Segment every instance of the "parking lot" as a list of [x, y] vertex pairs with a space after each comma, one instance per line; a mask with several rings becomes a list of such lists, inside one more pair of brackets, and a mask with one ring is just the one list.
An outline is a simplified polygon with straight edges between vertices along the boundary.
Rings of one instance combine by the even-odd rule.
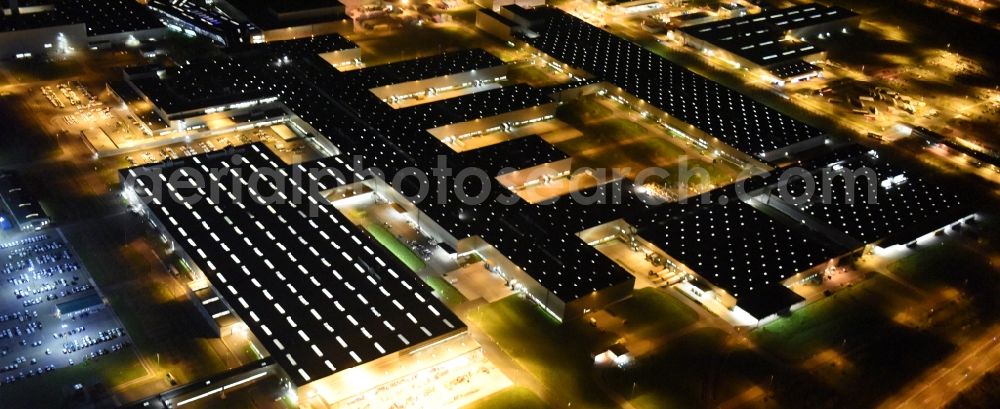
[[77, 136], [83, 129], [100, 128], [112, 138], [120, 140], [139, 138], [144, 135], [136, 122], [132, 119], [120, 108], [99, 88], [87, 85], [78, 81], [51, 82], [34, 89], [28, 96], [28, 102], [42, 120], [53, 129], [62, 130]]
[[[131, 343], [121, 324], [111, 309], [102, 305], [85, 308], [86, 302], [98, 293], [91, 278], [58, 229], [49, 229], [37, 232], [0, 234], [0, 384], [4, 387], [30, 377], [43, 376], [66, 367], [83, 364], [110, 354], [133, 353], [130, 348]], [[60, 317], [56, 310], [59, 305], [66, 309]]]

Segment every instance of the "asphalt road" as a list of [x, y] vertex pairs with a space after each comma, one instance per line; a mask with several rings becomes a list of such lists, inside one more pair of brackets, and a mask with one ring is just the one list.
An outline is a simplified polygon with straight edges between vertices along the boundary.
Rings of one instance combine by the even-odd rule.
[[992, 327], [973, 342], [966, 343], [948, 359], [918, 378], [912, 385], [897, 393], [881, 405], [881, 409], [926, 408], [937, 408], [942, 407], [954, 399], [966, 389], [972, 386], [988, 372], [997, 367], [1000, 362], [1000, 325]]

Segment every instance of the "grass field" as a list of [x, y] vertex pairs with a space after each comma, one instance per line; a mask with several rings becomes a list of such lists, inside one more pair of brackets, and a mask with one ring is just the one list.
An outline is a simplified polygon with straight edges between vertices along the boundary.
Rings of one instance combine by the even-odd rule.
[[[704, 328], [685, 335], [663, 346], [654, 354], [640, 360], [634, 367], [623, 370], [614, 369], [605, 374], [606, 379], [625, 397], [630, 399], [637, 407], [644, 409], [710, 407], [703, 395], [703, 385], [707, 380], [716, 375], [712, 363], [717, 361], [726, 354], [726, 334], [720, 330]], [[725, 386], [726, 391], [720, 395], [735, 395], [741, 387], [750, 385], [744, 380]], [[634, 394], [632, 390], [633, 382], [635, 386]]]
[[907, 312], [919, 305], [919, 298], [913, 291], [881, 275], [876, 275], [849, 289], [812, 304], [753, 333], [752, 338], [763, 348], [787, 361], [805, 366], [814, 377], [841, 390], [841, 400], [854, 406], [869, 406], [877, 403], [904, 385], [913, 376], [944, 358], [954, 347], [947, 340], [930, 333], [899, 324], [893, 320], [900, 312]]
[[449, 25], [430, 25], [421, 27], [410, 27], [392, 30], [390, 35], [358, 37], [349, 37], [359, 45], [362, 51], [362, 59], [369, 66], [420, 58], [463, 49], [480, 48], [503, 51], [505, 47], [500, 43], [485, 36], [476, 31]]
[[882, 276], [877, 275], [855, 285], [851, 289], [835, 294], [827, 299], [812, 304], [795, 312], [791, 316], [776, 320], [753, 334], [763, 346], [774, 346], [775, 353], [794, 362], [806, 359], [833, 343], [840, 344], [843, 339], [848, 339], [868, 333], [872, 324], [879, 329], [883, 326], [891, 325], [885, 317], [894, 315], [894, 311], [901, 310], [916, 301], [916, 295], [896, 282]]
[[444, 303], [450, 307], [454, 307], [463, 303], [467, 300], [457, 289], [440, 277], [428, 277], [423, 280], [432, 288], [433, 288], [435, 293]]
[[4, 67], [7, 68], [11, 75], [16, 81], [22, 82], [65, 80], [83, 73], [85, 68], [77, 60], [73, 59], [47, 61], [37, 58], [31, 59], [17, 60], [6, 63]]
[[634, 292], [632, 297], [611, 306], [606, 310], [616, 316], [626, 320], [625, 328], [633, 338], [650, 339], [661, 337], [687, 327], [696, 322], [698, 318], [697, 313], [678, 300], [654, 288], [645, 288]]
[[4, 386], [0, 393], [0, 408], [24, 408], [61, 407], [77, 400], [71, 387], [76, 384], [90, 385], [94, 379], [100, 379], [104, 390], [139, 378], [146, 375], [146, 371], [137, 359], [133, 350], [129, 348], [97, 359], [54, 371], [44, 375], [19, 381], [14, 387]]
[[577, 125], [609, 118], [613, 113], [613, 111], [598, 101], [596, 97], [588, 96], [573, 101], [559, 107], [556, 114], [563, 120], [570, 124]]
[[568, 77], [558, 75], [554, 73], [533, 65], [522, 64], [509, 67], [507, 75], [509, 81], [520, 83], [525, 83], [538, 88], [562, 84], [568, 82]]
[[379, 243], [387, 249], [408, 267], [415, 272], [423, 269], [426, 265], [424, 261], [407, 246], [401, 242], [390, 232], [380, 225], [368, 223], [364, 225], [365, 230], [369, 232]]
[[531, 391], [523, 387], [511, 386], [490, 395], [478, 401], [463, 407], [463, 409], [506, 409], [510, 408], [525, 409], [544, 409], [550, 407], [542, 401]]
[[0, 117], [4, 118], [4, 128], [8, 136], [0, 139], [0, 165], [5, 167], [17, 164], [54, 157], [59, 154], [58, 147], [53, 138], [45, 134], [39, 126], [25, 116], [29, 109], [23, 97], [11, 94], [13, 95], [0, 96]]
[[[633, 179], [644, 169], [655, 168], [667, 171], [666, 177], [650, 178], [642, 181], [677, 186], [682, 180], [689, 185], [701, 185], [709, 183], [728, 184], [740, 171], [725, 163], [714, 164], [696, 152], [685, 149], [682, 142], [654, 132], [659, 132], [653, 122], [637, 122], [627, 118], [623, 113], [617, 116], [614, 109], [601, 102], [600, 97], [591, 95], [578, 99], [559, 108], [556, 116], [581, 131], [582, 136], [559, 142], [555, 146], [573, 158], [575, 167], [610, 168], [622, 169], [625, 177]], [[693, 171], [700, 168], [706, 172]]]
[[733, 400], [739, 400], [744, 393], [750, 392], [752, 404], [730, 407], [834, 407], [834, 391], [793, 366], [777, 365], [720, 329], [705, 327], [683, 334], [657, 349], [653, 354], [639, 358], [633, 365], [624, 369], [614, 368], [605, 369], [601, 376], [622, 396], [638, 409], [683, 408], [700, 408], [717, 407]]
[[228, 368], [225, 361], [213, 347], [209, 335], [207, 326], [201, 322], [193, 305], [183, 296], [175, 297], [171, 290], [168, 274], [149, 260], [153, 257], [142, 241], [133, 240], [124, 245], [116, 244], [137, 233], [134, 227], [123, 227], [117, 222], [104, 221], [102, 230], [64, 228], [64, 232], [104, 293], [139, 351], [149, 357], [160, 353], [162, 367], [183, 382], [215, 374]]
[[569, 155], [579, 162], [579, 166], [588, 166], [596, 168], [631, 168], [633, 172], [652, 166], [664, 167], [676, 162], [677, 158], [685, 153], [683, 149], [662, 138], [649, 136], [646, 128], [634, 122], [615, 118], [576, 126], [584, 135], [556, 144], [557, 148]]
[[509, 296], [497, 302], [483, 306], [469, 314], [469, 318], [481, 328], [509, 355], [551, 390], [565, 397], [575, 407], [602, 408], [611, 407], [614, 403], [602, 393], [591, 376], [593, 362], [587, 351], [581, 346], [576, 335], [546, 316], [531, 303], [516, 296]]
[[934, 290], [943, 286], [955, 286], [985, 294], [997, 294], [997, 290], [1000, 285], [993, 279], [998, 267], [991, 266], [988, 258], [980, 252], [975, 252], [963, 245], [950, 241], [927, 247], [921, 247], [913, 254], [897, 261], [888, 267], [895, 273], [904, 277], [915, 285], [928, 290]]
[[942, 285], [953, 285], [977, 271], [991, 270], [980, 255], [972, 254], [962, 246], [954, 243], [947, 242], [931, 246], [918, 248], [916, 252], [889, 265], [889, 269], [911, 281], [915, 285], [930, 290]]
[[994, 371], [987, 374], [946, 406], [945, 409], [993, 409], [1000, 400], [1000, 373]]
[[995, 295], [1000, 293], [1000, 280], [997, 279], [998, 269], [990, 264], [989, 256], [978, 249], [995, 247], [994, 239], [982, 239], [982, 244], [975, 242], [974, 249], [953, 240], [932, 246], [918, 248], [915, 253], [888, 266], [889, 270], [930, 294], [956, 294], [955, 299], [951, 300], [935, 310], [930, 328], [934, 333], [950, 338], [954, 343], [959, 343], [972, 336], [978, 331], [1000, 320], [1000, 299]]
[[[530, 303], [517, 297], [509, 297], [470, 313], [470, 318], [486, 331], [502, 348], [545, 385], [567, 397], [574, 407], [607, 407], [611, 404], [595, 383], [590, 352], [605, 347], [620, 337], [651, 340], [671, 336], [697, 322], [697, 314], [680, 301], [652, 288], [636, 291], [633, 296], [608, 308], [609, 313], [625, 321], [623, 332], [618, 334], [592, 327], [581, 320], [570, 320], [560, 326], [548, 319]], [[728, 334], [718, 330], [697, 329], [659, 347], [653, 355], [640, 358], [638, 366], [622, 372], [616, 369], [597, 373], [620, 395], [627, 398], [631, 396], [633, 382], [637, 383], [634, 404], [641, 408], [700, 407], [703, 401], [700, 393], [703, 383], [710, 383], [714, 392], [728, 398], [752, 383], [736, 371], [724, 370], [720, 373], [711, 363], [731, 353], [726, 347]], [[748, 359], [732, 361], [750, 366], [757, 365], [759, 361]]]

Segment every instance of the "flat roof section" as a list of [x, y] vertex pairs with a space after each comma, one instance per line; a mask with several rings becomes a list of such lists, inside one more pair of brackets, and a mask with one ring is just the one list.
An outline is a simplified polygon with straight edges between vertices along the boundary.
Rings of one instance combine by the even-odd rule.
[[793, 40], [767, 40], [754, 44], [750, 44], [738, 47], [732, 47], [728, 44], [724, 44], [727, 50], [732, 52], [762, 67], [770, 67], [776, 64], [785, 64], [798, 62], [803, 58], [823, 52], [824, 50], [812, 44]]
[[77, 298], [75, 299], [57, 304], [57, 310], [59, 314], [64, 315], [72, 314], [81, 311], [100, 305], [104, 302], [99, 295], [95, 292], [86, 296]]
[[742, 18], [751, 17], [755, 19], [763, 17], [772, 24], [785, 30], [792, 30], [849, 18], [857, 17], [859, 14], [839, 6], [827, 6], [816, 3], [810, 3], [793, 6], [788, 8], [771, 10], [755, 15], [747, 16]]
[[607, 32], [563, 12], [557, 12], [539, 32], [537, 37], [524, 37], [526, 42], [555, 58], [599, 76], [672, 116], [701, 130], [744, 153], [757, 155], [783, 148], [822, 135], [823, 131], [796, 120], [743, 95], [670, 62], [638, 45]]
[[357, 44], [337, 33], [328, 34], [289, 40], [277, 41], [272, 41], [254, 46], [266, 50], [274, 55], [281, 57], [286, 56], [290, 58], [296, 59], [310, 55], [316, 55], [333, 52], [358, 48]]
[[153, 10], [163, 14], [169, 19], [176, 19], [184, 22], [221, 37], [222, 41], [229, 41], [228, 36], [237, 35], [245, 28], [244, 24], [238, 22], [220, 10], [212, 4], [187, 1], [180, 2], [173, 0], [150, 0], [146, 5]]
[[[143, 176], [143, 170], [169, 172], [184, 168], [205, 174], [217, 168], [226, 171], [209, 182], [210, 188], [223, 189], [216, 201], [206, 199], [190, 205], [168, 198], [152, 200], [148, 208], [198, 266], [298, 386], [461, 329], [464, 325], [442, 304], [422, 282], [365, 233], [359, 230], [328, 203], [309, 198], [301, 184], [275, 183], [277, 176], [259, 178], [259, 183], [253, 183], [257, 169], [271, 169], [282, 175], [294, 172], [267, 149], [258, 143], [234, 149], [230, 154], [207, 154], [181, 159], [170, 167], [152, 166], [121, 171], [123, 178], [139, 175], [133, 189], [141, 197], [150, 197], [151, 176]], [[253, 200], [276, 195], [278, 191], [290, 198], [302, 193], [301, 203], [293, 199], [287, 204], [262, 205]], [[332, 170], [318, 161], [310, 164], [332, 176]], [[309, 217], [309, 204], [317, 205], [317, 217]], [[301, 172], [310, 170], [302, 165], [295, 165]], [[332, 183], [333, 177], [323, 177], [324, 183]], [[241, 189], [240, 196], [233, 194], [236, 185]]]
[[629, 223], [637, 227], [640, 236], [654, 244], [698, 274], [743, 302], [746, 296], [752, 296], [767, 286], [778, 284], [789, 277], [818, 265], [845, 252], [811, 238], [778, 222], [744, 202], [734, 201], [726, 205], [706, 204], [692, 211], [666, 215], [651, 223], [626, 218]]
[[465, 49], [467, 50], [454, 51], [432, 56], [381, 65], [371, 66], [345, 73], [348, 80], [357, 82], [352, 86], [367, 88], [371, 88], [437, 77], [480, 69], [504, 65], [503, 61], [482, 49]]
[[7, 16], [0, 20], [0, 31], [16, 31], [85, 23], [88, 36], [92, 36], [121, 33], [161, 28], [165, 27], [153, 14], [150, 10], [133, 0], [54, 0], [52, 9], [35, 13], [22, 14], [15, 18]]
[[634, 277], [574, 234], [562, 233], [555, 233], [543, 238], [509, 234], [492, 236], [490, 243], [505, 256], [544, 287], [565, 302], [569, 302], [610, 287], [633, 280]]
[[27, 191], [23, 182], [19, 175], [14, 171], [0, 171], [0, 200], [19, 227], [23, 229], [48, 223], [48, 217], [37, 200]]
[[667, 206], [671, 208], [679, 205], [674, 203], [657, 206], [657, 203], [649, 202], [636, 194], [636, 187], [630, 180], [620, 178], [605, 184], [580, 190], [572, 195], [565, 195], [537, 205], [522, 201], [511, 207], [511, 216], [507, 220], [520, 231], [542, 235], [558, 233], [576, 233], [623, 217], [640, 215], [649, 212], [659, 212]]
[[[634, 208], [627, 205], [593, 205], [578, 203], [568, 197], [557, 198], [558, 204], [529, 204], [523, 201], [511, 206], [499, 203], [495, 196], [505, 191], [495, 180], [490, 179], [494, 186], [489, 197], [479, 205], [464, 204], [451, 193], [443, 198], [435, 196], [438, 189], [432, 182], [428, 189], [429, 197], [416, 204], [421, 211], [458, 239], [478, 236], [494, 247], [543, 286], [564, 301], [569, 302], [598, 291], [634, 279], [630, 274], [576, 236], [578, 224], [586, 224], [596, 215], [601, 219], [620, 214], [610, 210], [626, 212]], [[414, 184], [403, 186], [402, 194], [413, 195], [419, 187]], [[540, 213], [550, 217], [534, 219], [524, 213], [534, 215]], [[590, 197], [602, 186], [582, 193]], [[574, 220], [569, 224], [564, 223], [569, 214]], [[620, 179], [607, 185], [626, 183]], [[575, 210], [582, 210], [578, 218]], [[476, 190], [467, 188], [470, 193]]]
[[[834, 177], [830, 184], [830, 196], [824, 199], [819, 191], [806, 203], [794, 206], [797, 210], [864, 243], [872, 243], [887, 238], [894, 244], [903, 243], [971, 214], [971, 207], [959, 193], [950, 188], [932, 183], [897, 166], [878, 155], [877, 151], [871, 150], [848, 159], [831, 161], [817, 172], [830, 172], [841, 171], [861, 175], [855, 171], [868, 168], [875, 180], [869, 180], [867, 176], [856, 176], [851, 187], [845, 177]], [[805, 182], [797, 177], [788, 184], [788, 190], [791, 195], [798, 197], [805, 191]], [[869, 183], [874, 183], [874, 198], [869, 198]]]
[[763, 17], [742, 17], [686, 27], [681, 29], [686, 35], [703, 40], [761, 66], [769, 67], [794, 61], [805, 56], [816, 54], [825, 51], [815, 45], [798, 40], [785, 39], [785, 28], [776, 26]]
[[180, 67], [167, 68], [162, 75], [134, 77], [128, 80], [157, 107], [167, 113], [168, 115], [273, 97], [278, 95], [272, 81], [267, 81], [256, 71], [243, 64], [240, 60], [232, 57], [225, 57], [217, 59], [198, 62]]
[[783, 33], [787, 31], [849, 18], [857, 17], [858, 14], [844, 8], [837, 6], [828, 7], [820, 4], [813, 3], [793, 6], [786, 8], [766, 10], [756, 14], [750, 14], [745, 16], [704, 23], [684, 28], [681, 30], [701, 38], [712, 39], [719, 39], [731, 35], [750, 35], [759, 29], [767, 29]]
[[343, 6], [339, 1], [325, 0], [224, 0], [245, 15], [253, 25], [265, 30], [270, 30], [332, 21], [344, 18]]
[[688, 21], [696, 20], [708, 17], [711, 15], [705, 11], [695, 11], [697, 12], [685, 13], [673, 16], [670, 16], [671, 19], [675, 19], [683, 22]]
[[792, 78], [803, 75], [822, 71], [822, 68], [808, 62], [797, 60], [771, 67], [768, 71], [776, 77], [783, 80]]
[[[74, 16], [86, 23], [88, 36], [93, 36], [164, 28], [164, 26], [149, 9], [133, 0], [62, 0], [57, 3], [57, 8], [71, 16]], [[142, 38], [138, 40], [146, 40]]]
[[804, 301], [804, 298], [781, 284], [775, 283], [760, 287], [741, 296], [738, 301], [738, 306], [751, 315], [756, 318], [763, 318], [788, 309], [798, 303]]
[[[633, 276], [575, 235], [578, 230], [564, 225], [549, 225], [544, 223], [558, 223], [551, 219], [533, 220], [522, 215], [522, 210], [533, 209], [563, 221], [577, 209], [615, 209], [627, 211], [628, 206], [578, 204], [568, 197], [558, 198], [558, 205], [546, 204], [529, 204], [523, 201], [511, 207], [498, 202], [494, 196], [500, 194], [502, 187], [494, 180], [490, 180], [495, 186], [491, 192], [492, 196], [479, 205], [464, 204], [449, 192], [449, 196], [442, 198], [436, 196], [437, 187], [432, 182], [428, 189], [429, 197], [416, 204], [421, 211], [458, 239], [478, 236], [491, 245], [545, 288], [565, 302], [570, 302], [604, 289], [632, 280]], [[412, 195], [417, 186], [404, 186], [403, 194]], [[611, 184], [624, 182], [620, 180]]]

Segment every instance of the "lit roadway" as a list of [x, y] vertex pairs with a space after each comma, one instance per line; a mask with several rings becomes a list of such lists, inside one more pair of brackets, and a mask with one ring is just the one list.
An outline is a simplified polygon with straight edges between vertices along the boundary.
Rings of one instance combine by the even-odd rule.
[[[975, 384], [984, 375], [997, 367], [1000, 361], [1000, 325], [994, 325], [984, 330], [978, 337], [963, 343], [945, 360], [930, 368], [880, 405], [879, 409], [916, 408], [934, 408], [943, 407], [954, 399], [967, 388]], [[891, 273], [887, 267], [897, 261], [913, 254], [915, 250], [897, 247], [890, 250], [884, 251], [865, 256], [860, 262], [860, 266], [866, 269], [877, 271], [922, 294], [922, 290], [916, 289], [903, 279]], [[977, 250], [976, 243], [949, 232], [944, 235], [921, 239], [922, 247], [934, 246], [943, 241], [958, 241], [971, 250]]]
[[948, 359], [926, 373], [909, 387], [901, 391], [882, 404], [880, 408], [886, 409], [907, 408], [933, 408], [942, 407], [954, 399], [967, 388], [973, 385], [984, 375], [996, 367], [1000, 359], [1000, 324], [992, 327], [977, 339], [964, 344]]

